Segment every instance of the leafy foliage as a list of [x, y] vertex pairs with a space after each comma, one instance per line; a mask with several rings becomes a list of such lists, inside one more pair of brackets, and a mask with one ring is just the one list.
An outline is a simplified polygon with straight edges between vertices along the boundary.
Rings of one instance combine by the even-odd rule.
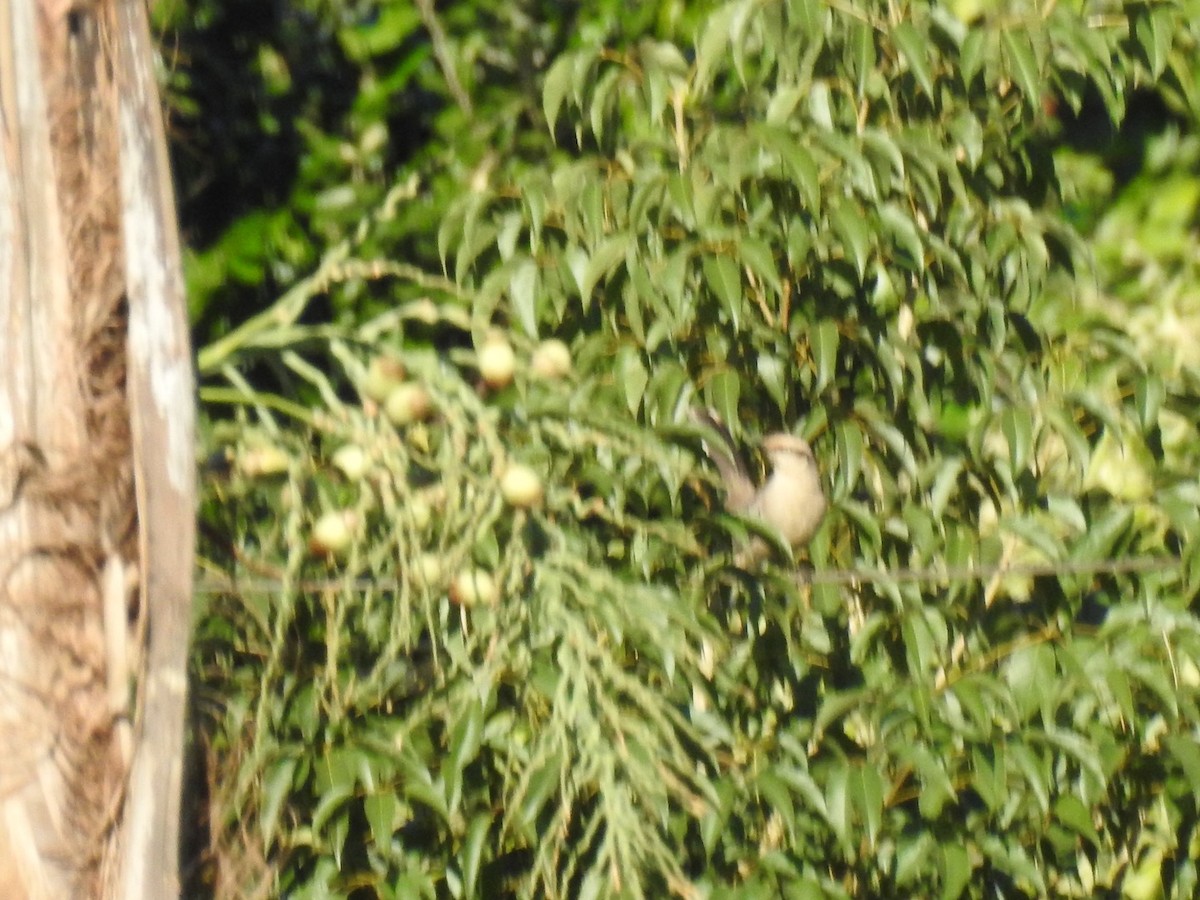
[[[478, 109], [447, 112], [438, 176], [401, 179], [276, 306], [201, 351], [206, 399], [240, 408], [214, 435], [233, 444], [233, 476], [214, 485], [208, 517], [229, 540], [212, 557], [249, 580], [220, 592], [201, 620], [201, 680], [226, 704], [209, 728], [233, 893], [261, 877], [288, 896], [1059, 896], [1192, 894], [1196, 887], [1200, 625], [1194, 613], [1197, 517], [1196, 360], [1125, 331], [1125, 313], [1096, 278], [1139, 300], [1146, 255], [1169, 262], [1183, 321], [1196, 204], [1155, 198], [1135, 183], [1096, 224], [1097, 268], [1063, 208], [1105, 172], [1060, 148], [1056, 103], [1074, 113], [1095, 102], [1120, 122], [1133, 86], [1152, 85], [1194, 123], [1196, 20], [1172, 4], [952, 12], [941, 5], [738, 1], [714, 6], [687, 47], [666, 4], [623, 33], [595, 28], [533, 75], [490, 83], [469, 42], [452, 43], [458, 78]], [[683, 413], [698, 401], [716, 406], [744, 439], [800, 422], [821, 460], [835, 510], [809, 550], [814, 575], [798, 581], [789, 559], [742, 572], [729, 553], [748, 525], [724, 514]], [[525, 500], [504, 486], [515, 462], [533, 469], [544, 491]], [[1137, 231], [1145, 203], [1176, 243], [1162, 248]], [[498, 345], [516, 349], [511, 384], [483, 360]], [[547, 338], [568, 343], [573, 371], [544, 367]], [[344, 312], [330, 324], [301, 324], [317, 295]], [[249, 362], [269, 366], [279, 394], [252, 385], [241, 372]], [[478, 14], [466, 3], [443, 17], [452, 28]], [[1098, 571], [1095, 565], [1136, 558], [1152, 564]], [[415, 386], [432, 410], [408, 405]]]

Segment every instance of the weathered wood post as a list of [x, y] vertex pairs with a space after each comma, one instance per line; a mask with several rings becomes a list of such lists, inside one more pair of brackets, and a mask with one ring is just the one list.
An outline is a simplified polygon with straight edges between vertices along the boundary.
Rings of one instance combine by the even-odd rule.
[[178, 839], [194, 525], [194, 393], [175, 215], [144, 0], [0, 0], [0, 761], [0, 882], [7, 897], [178, 897]]

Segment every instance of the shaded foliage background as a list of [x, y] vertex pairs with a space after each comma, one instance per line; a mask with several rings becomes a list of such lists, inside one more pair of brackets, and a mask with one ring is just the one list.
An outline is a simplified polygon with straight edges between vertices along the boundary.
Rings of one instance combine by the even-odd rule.
[[[200, 729], [210, 770], [215, 892], [328, 896], [1079, 896], [1194, 892], [1200, 749], [1197, 745], [1196, 486], [1196, 10], [1180, 4], [967, 6], [743, 2], [714, 4], [475, 4], [263, 4], [254, 17], [217, 3], [167, 6], [184, 214], [194, 241], [189, 270], [213, 447], [229, 450], [230, 472], [209, 482], [207, 567], [242, 582], [204, 597], [195, 656]], [[795, 423], [814, 443], [835, 508], [810, 550], [815, 583], [800, 585], [784, 557], [753, 574], [733, 568], [729, 550], [754, 525], [725, 516], [682, 413], [697, 401], [716, 405], [743, 439]], [[983, 579], [821, 581], [823, 571], [986, 568]], [[997, 568], [1083, 564], [1145, 555], [1179, 560], [1154, 571], [1039, 574]], [[529, 506], [503, 491], [503, 474], [519, 461], [539, 473], [545, 497]], [[488, 378], [483, 355], [500, 342], [514, 350], [513, 380]], [[192, 63], [218, 34], [236, 50], [228, 68]], [[541, 366], [549, 337], [570, 345], [571, 372]], [[235, 186], [240, 206], [214, 207], [218, 184]], [[433, 409], [410, 417], [414, 386]], [[1131, 102], [1154, 112], [1131, 126]]]

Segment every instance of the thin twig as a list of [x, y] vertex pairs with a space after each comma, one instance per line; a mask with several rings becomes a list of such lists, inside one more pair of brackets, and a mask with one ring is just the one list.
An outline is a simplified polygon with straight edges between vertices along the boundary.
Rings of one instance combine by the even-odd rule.
[[432, 0], [415, 0], [424, 24], [431, 37], [435, 56], [446, 80], [448, 88], [455, 101], [468, 116], [474, 114], [470, 98], [459, 79], [454, 64], [446, 34], [434, 10]]

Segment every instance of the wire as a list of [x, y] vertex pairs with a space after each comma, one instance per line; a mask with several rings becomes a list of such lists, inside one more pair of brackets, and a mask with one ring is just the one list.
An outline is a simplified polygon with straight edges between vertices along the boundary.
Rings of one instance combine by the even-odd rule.
[[[816, 585], [829, 584], [900, 583], [922, 582], [937, 583], [984, 581], [1007, 576], [1036, 577], [1169, 571], [1182, 568], [1182, 560], [1172, 556], [1142, 556], [1123, 559], [1034, 564], [940, 567], [935, 566], [891, 569], [799, 570], [796, 577], [800, 583]], [[398, 578], [352, 578], [301, 579], [290, 584], [281, 579], [253, 576], [246, 578], [226, 574], [222, 576], [205, 575], [197, 580], [195, 593], [206, 596], [248, 593], [316, 593], [351, 590], [364, 591], [399, 591], [403, 584]]]
[[886, 570], [840, 570], [801, 572], [800, 579], [803, 583], [818, 584], [844, 584], [886, 582], [939, 582], [986, 581], [997, 577], [1016, 576], [1038, 577], [1086, 574], [1119, 574], [1137, 572], [1166, 571], [1181, 567], [1181, 559], [1158, 555], [1112, 560], [1097, 560], [1055, 563], [1001, 565], [976, 567], [966, 566], [939, 568], [935, 566]]

